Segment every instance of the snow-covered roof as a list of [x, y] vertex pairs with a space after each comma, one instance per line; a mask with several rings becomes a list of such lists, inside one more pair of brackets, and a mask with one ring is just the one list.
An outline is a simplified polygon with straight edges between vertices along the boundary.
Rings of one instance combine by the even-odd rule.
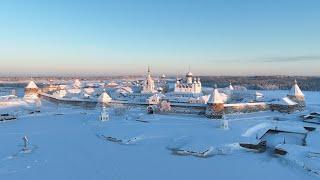
[[67, 95], [67, 91], [65, 90], [60, 90], [53, 93], [54, 98], [55, 97], [65, 97]]
[[289, 98], [288, 97], [284, 97], [283, 99], [282, 97], [282, 101], [289, 105], [297, 105], [297, 103], [293, 101]]
[[162, 94], [157, 93], [149, 97], [149, 99], [159, 98], [159, 99], [163, 98], [167, 97], [166, 96]]
[[81, 97], [85, 98], [89, 98], [90, 96], [90, 95], [84, 92], [82, 92], [80, 96]]
[[265, 95], [261, 94], [263, 93], [257, 92], [255, 93], [256, 97], [263, 97]]
[[34, 81], [30, 81], [26, 87], [26, 89], [38, 89], [38, 87], [35, 83]]
[[77, 94], [81, 93], [81, 89], [67, 89], [67, 92], [73, 94]]
[[113, 99], [105, 92], [103, 92], [98, 98], [98, 102], [103, 103], [107, 103], [111, 101]]
[[106, 85], [109, 86], [110, 86], [114, 87], [120, 85], [114, 82], [110, 82]]
[[306, 133], [308, 132], [304, 127], [299, 125], [289, 124], [278, 122], [280, 123], [275, 124], [264, 122], [265, 123], [260, 123], [246, 130], [247, 131], [243, 133], [242, 136], [246, 137], [250, 137], [258, 135], [260, 139], [268, 130], [274, 130], [276, 129], [280, 131], [283, 131], [297, 133]]
[[220, 103], [224, 103], [222, 95], [220, 94], [217, 88], [215, 88], [212, 93], [208, 101], [208, 103], [215, 104]]
[[294, 96], [300, 96], [304, 97], [304, 95], [298, 85], [296, 80], [295, 80], [294, 84], [289, 93], [289, 95]]
[[80, 88], [81, 87], [81, 83], [79, 79], [76, 79], [74, 82], [73, 86], [77, 88]]
[[199, 97], [199, 100], [201, 100], [205, 102], [206, 103], [209, 101], [210, 95], [207, 95]]
[[86, 94], [93, 94], [95, 91], [95, 89], [93, 88], [85, 88], [83, 89]]
[[297, 103], [293, 101], [288, 97], [283, 97], [285, 98], [282, 98], [279, 100], [273, 102], [273, 104], [286, 105], [297, 105]]
[[228, 104], [224, 104], [224, 107], [230, 107], [245, 106], [257, 106], [262, 105], [263, 106], [267, 104], [263, 102], [259, 102], [257, 103], [236, 103]]
[[126, 92], [127, 93], [133, 93], [133, 91], [131, 87], [125, 86], [123, 86], [119, 88], [121, 90]]

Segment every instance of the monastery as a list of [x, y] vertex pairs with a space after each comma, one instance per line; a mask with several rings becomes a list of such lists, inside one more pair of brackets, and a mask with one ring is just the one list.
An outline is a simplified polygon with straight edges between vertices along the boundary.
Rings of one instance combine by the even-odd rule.
[[[125, 104], [148, 105], [148, 113], [151, 108], [153, 112], [158, 112], [162, 109], [171, 109], [166, 111], [166, 113], [171, 112], [194, 113], [204, 115], [209, 118], [220, 119], [226, 114], [233, 113], [245, 113], [270, 110], [285, 113], [291, 113], [295, 111], [302, 111], [305, 107], [305, 100], [304, 95], [298, 85], [296, 80], [287, 96], [279, 99], [270, 101], [256, 100], [258, 97], [262, 98], [264, 94], [258, 93], [254, 93], [255, 97], [243, 88], [237, 86], [233, 87], [231, 83], [228, 87], [219, 89], [215, 87], [210, 94], [204, 95], [202, 91], [202, 85], [200, 79], [192, 76], [194, 75], [190, 71], [186, 74], [185, 79], [178, 79], [173, 85], [173, 89], [167, 89], [168, 91], [164, 92], [161, 86], [168, 86], [164, 75], [160, 76], [157, 85], [151, 75], [150, 67], [148, 67], [147, 74], [142, 84], [136, 87], [141, 87], [141, 91], [137, 92], [131, 90], [136, 86], [133, 82], [131, 87], [128, 83], [114, 87], [110, 87], [104, 83], [97, 87], [85, 87], [78, 79], [71, 85], [63, 87], [64, 89], [59, 88], [55, 90], [49, 91], [51, 89], [45, 87], [40, 90], [32, 80], [25, 89], [26, 96], [35, 96], [40, 95], [54, 100], [79, 103], [79, 102], [102, 103], [120, 103]], [[123, 88], [130, 88], [130, 91], [123, 91]], [[172, 104], [173, 108], [167, 108]], [[166, 108], [162, 107], [165, 103]]]

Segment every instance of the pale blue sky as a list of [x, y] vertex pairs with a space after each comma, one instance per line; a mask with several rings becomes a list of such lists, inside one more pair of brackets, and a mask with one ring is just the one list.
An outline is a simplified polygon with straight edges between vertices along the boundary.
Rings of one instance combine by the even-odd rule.
[[320, 59], [320, 0], [220, 0], [111, 0], [27, 0], [0, 0], [0, 72], [5, 73], [51, 73], [68, 74], [72, 73], [117, 74], [141, 74], [145, 72], [148, 64], [156, 74], [164, 73], [173, 75], [185, 73], [190, 65], [194, 74], [205, 75], [319, 75]]

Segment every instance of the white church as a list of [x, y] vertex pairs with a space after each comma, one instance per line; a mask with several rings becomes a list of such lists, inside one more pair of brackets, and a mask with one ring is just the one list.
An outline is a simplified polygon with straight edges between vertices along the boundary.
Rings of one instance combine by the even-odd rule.
[[144, 94], [152, 94], [157, 92], [155, 88], [155, 84], [153, 78], [152, 80], [151, 74], [150, 67], [148, 67], [148, 72], [146, 78], [146, 79], [143, 84], [143, 87], [141, 93]]
[[[186, 74], [186, 78], [184, 79], [177, 79], [176, 83], [174, 85], [174, 89], [173, 94], [180, 95], [185, 95], [196, 96], [202, 94], [202, 85], [200, 79], [200, 78], [193, 77], [192, 71], [191, 73], [190, 71]], [[157, 92], [155, 85], [155, 83], [151, 76], [151, 74], [150, 67], [148, 67], [148, 72], [145, 80], [144, 80], [142, 89], [141, 93], [144, 94], [153, 94]]]
[[198, 94], [202, 93], [202, 87], [201, 83], [200, 78], [193, 78], [193, 74], [189, 71], [186, 75], [186, 79], [177, 79], [177, 80], [174, 87], [174, 93], [183, 93], [194, 94]]

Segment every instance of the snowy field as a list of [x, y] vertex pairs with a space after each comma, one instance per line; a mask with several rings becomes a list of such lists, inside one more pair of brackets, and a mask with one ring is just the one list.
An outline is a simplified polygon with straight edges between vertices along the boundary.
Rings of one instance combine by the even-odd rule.
[[[280, 157], [275, 155], [270, 151], [259, 153], [249, 151], [239, 147], [238, 143], [255, 139], [257, 133], [266, 126], [275, 124], [287, 127], [301, 127], [306, 124], [300, 122], [298, 117], [301, 113], [288, 115], [274, 112], [262, 112], [247, 114], [237, 114], [225, 116], [229, 121], [229, 130], [221, 129], [219, 120], [211, 120], [201, 116], [176, 114], [172, 115], [147, 115], [144, 107], [131, 108], [122, 115], [118, 113], [112, 108], [108, 108], [110, 116], [110, 121], [104, 122], [99, 121], [100, 108], [87, 108], [76, 106], [57, 104], [42, 100], [41, 113], [29, 114], [33, 107], [26, 106], [0, 107], [0, 113], [12, 112], [18, 115], [18, 119], [14, 121], [0, 122], [0, 180], [19, 180], [23, 179], [34, 180], [70, 180], [74, 179], [81, 180], [93, 179], [98, 180], [127, 180], [131, 179], [148, 180], [182, 179], [186, 180], [205, 179], [286, 179], [294, 180], [309, 179], [319, 179], [320, 176], [307, 170], [305, 164], [315, 169], [320, 169], [320, 157], [314, 155], [309, 159], [305, 156], [301, 157], [296, 150], [297, 156]], [[305, 92], [308, 105], [308, 111], [320, 111], [320, 92]], [[320, 136], [320, 127], [312, 124], [307, 124], [318, 128], [308, 139], [309, 146], [315, 152], [320, 152], [319, 140]], [[198, 153], [205, 152], [209, 155], [204, 158], [190, 154], [182, 156], [173, 153], [172, 149], [182, 149], [186, 151]], [[20, 151], [23, 147], [22, 136], [28, 136], [30, 152]], [[268, 91], [269, 96], [287, 93], [280, 91]], [[281, 120], [274, 122], [273, 117], [277, 117]]]

